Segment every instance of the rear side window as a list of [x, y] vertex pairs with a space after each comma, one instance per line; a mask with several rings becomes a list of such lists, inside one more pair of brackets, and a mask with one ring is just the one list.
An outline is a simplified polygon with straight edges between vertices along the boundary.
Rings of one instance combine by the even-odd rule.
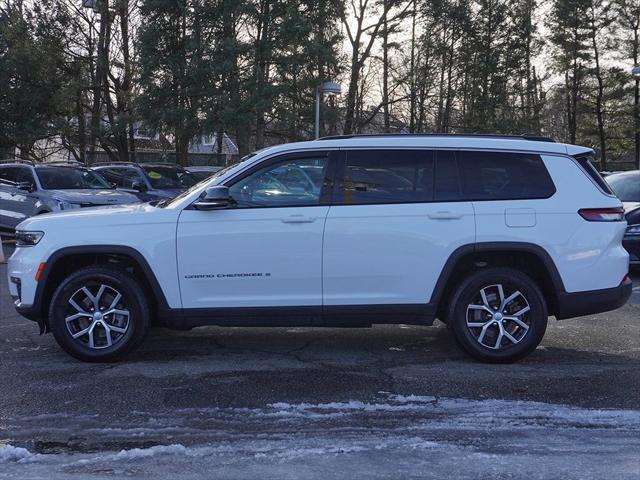
[[474, 151], [463, 151], [456, 153], [460, 175], [460, 183], [463, 199], [468, 200], [502, 200], [547, 198], [555, 193], [555, 187], [549, 174], [542, 160], [539, 155], [519, 153], [490, 152]]
[[337, 198], [335, 203], [351, 205], [366, 204], [383, 204], [429, 202], [433, 200], [433, 179], [434, 165], [433, 152], [421, 150], [354, 150], [346, 152], [346, 159], [341, 169], [337, 191]]
[[604, 192], [608, 194], [613, 195], [614, 193], [610, 187], [600, 174], [596, 168], [592, 163], [592, 155], [582, 155], [574, 157], [578, 162], [581, 167], [592, 179]]

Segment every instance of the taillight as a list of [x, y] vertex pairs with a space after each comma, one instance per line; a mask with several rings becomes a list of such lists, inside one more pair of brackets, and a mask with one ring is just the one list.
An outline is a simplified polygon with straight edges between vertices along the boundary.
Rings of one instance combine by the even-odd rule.
[[624, 220], [624, 209], [621, 207], [617, 207], [615, 208], [596, 208], [580, 209], [578, 212], [585, 220], [595, 222], [609, 222], [620, 221]]

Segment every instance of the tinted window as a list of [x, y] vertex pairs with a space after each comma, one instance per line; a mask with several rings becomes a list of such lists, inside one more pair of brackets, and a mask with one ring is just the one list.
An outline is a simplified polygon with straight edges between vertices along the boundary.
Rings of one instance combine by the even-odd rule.
[[153, 188], [158, 189], [180, 189], [189, 188], [195, 185], [198, 181], [195, 177], [185, 170], [174, 166], [148, 166], [146, 165], [142, 167], [146, 172]]
[[581, 167], [593, 180], [603, 191], [610, 194], [614, 193], [611, 189], [609, 185], [602, 177], [596, 168], [592, 163], [592, 155], [583, 155], [575, 157]]
[[140, 174], [133, 168], [103, 168], [96, 171], [105, 178], [109, 182], [114, 184], [119, 188], [132, 189], [134, 181], [143, 185], [145, 184], [144, 180]]
[[292, 159], [263, 168], [242, 179], [230, 187], [230, 195], [232, 199], [232, 205], [238, 208], [265, 207], [310, 206], [319, 204], [328, 161], [327, 156], [316, 158]]
[[19, 170], [19, 167], [0, 167], [0, 182], [13, 185], [17, 182], [17, 178]]
[[111, 188], [104, 179], [91, 170], [63, 167], [38, 167], [36, 171], [43, 189], [49, 190], [60, 189], [106, 189]]
[[355, 150], [346, 152], [346, 160], [342, 169], [341, 180], [338, 186], [338, 196], [337, 203], [348, 204], [375, 204], [425, 202], [433, 200], [433, 153], [429, 151], [411, 150]]
[[555, 187], [539, 155], [512, 153], [463, 151], [465, 152], [457, 152], [458, 163], [463, 197], [468, 200], [499, 200], [547, 198], [555, 192]]
[[33, 175], [31, 171], [28, 167], [20, 167], [17, 177], [17, 182], [20, 183], [26, 183], [32, 186], [32, 188], [35, 188], [35, 183]]
[[624, 173], [608, 176], [606, 180], [617, 197], [624, 202], [640, 202], [640, 173]]

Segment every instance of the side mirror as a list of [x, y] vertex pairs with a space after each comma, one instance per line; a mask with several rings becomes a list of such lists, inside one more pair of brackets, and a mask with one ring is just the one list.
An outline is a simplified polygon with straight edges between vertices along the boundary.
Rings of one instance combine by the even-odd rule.
[[137, 181], [133, 181], [132, 184], [132, 189], [142, 193], [147, 191], [147, 187], [146, 186], [143, 182]]
[[20, 182], [17, 184], [17, 188], [24, 191], [31, 192], [35, 191], [35, 186], [30, 182]]
[[229, 204], [230, 200], [228, 187], [224, 186], [214, 186], [205, 190], [197, 201], [193, 203], [194, 208], [198, 210], [213, 210], [226, 208]]

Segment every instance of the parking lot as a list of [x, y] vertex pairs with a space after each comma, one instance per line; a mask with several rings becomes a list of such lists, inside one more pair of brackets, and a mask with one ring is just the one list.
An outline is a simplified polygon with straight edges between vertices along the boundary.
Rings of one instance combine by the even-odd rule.
[[487, 365], [471, 361], [452, 344], [445, 327], [382, 326], [369, 329], [227, 328], [207, 327], [185, 332], [154, 329], [141, 348], [122, 363], [102, 365], [78, 363], [60, 350], [51, 335], [39, 336], [37, 325], [16, 315], [7, 292], [6, 265], [0, 265], [0, 478], [139, 478], [161, 475], [171, 478], [189, 478], [205, 474], [212, 478], [385, 478], [489, 478], [638, 479], [640, 470], [640, 275], [634, 274], [635, 289], [629, 304], [615, 312], [559, 322], [551, 320], [541, 347], [524, 361], [513, 365]]

